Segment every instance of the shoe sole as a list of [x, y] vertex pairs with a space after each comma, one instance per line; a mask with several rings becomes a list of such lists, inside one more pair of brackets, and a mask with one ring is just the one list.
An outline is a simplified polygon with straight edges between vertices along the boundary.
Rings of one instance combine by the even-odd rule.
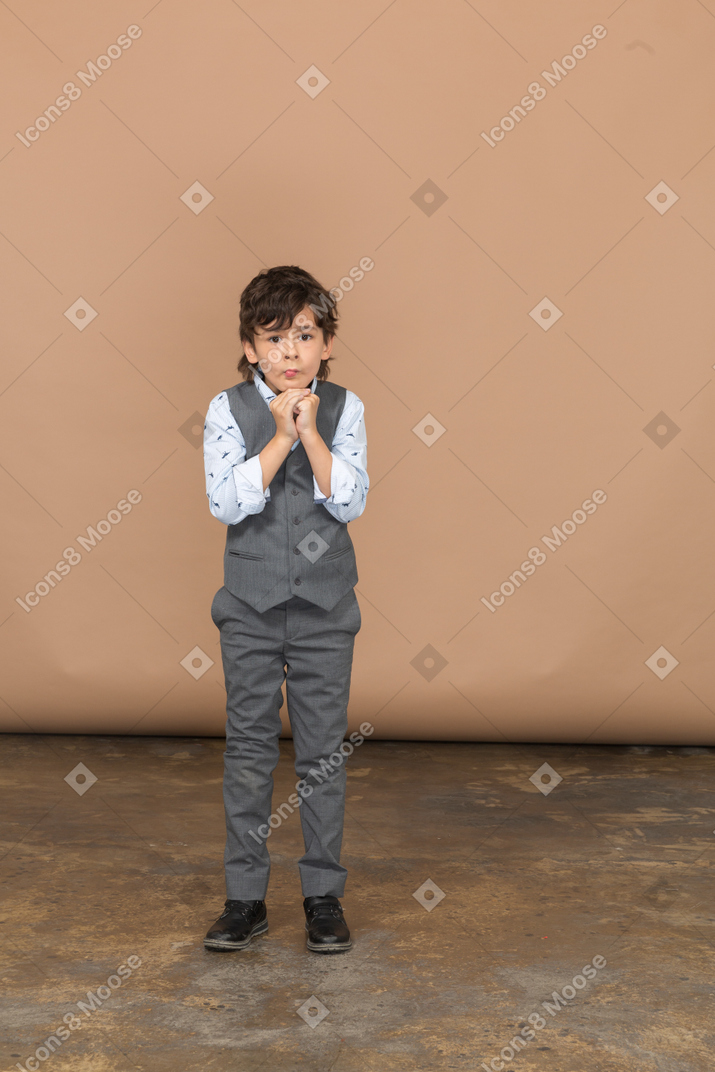
[[353, 947], [352, 939], [344, 943], [312, 943], [308, 937], [306, 941], [308, 951], [319, 953], [336, 954], [348, 951]]
[[336, 945], [320, 945], [312, 944], [308, 942], [307, 947], [308, 950], [316, 953], [325, 954], [338, 954], [349, 951], [352, 947], [352, 942], [346, 944]]
[[220, 951], [232, 951], [244, 949], [248, 947], [253, 937], [266, 933], [269, 929], [267, 920], [255, 926], [248, 937], [241, 942], [235, 942], [204, 939], [204, 946], [209, 949]]

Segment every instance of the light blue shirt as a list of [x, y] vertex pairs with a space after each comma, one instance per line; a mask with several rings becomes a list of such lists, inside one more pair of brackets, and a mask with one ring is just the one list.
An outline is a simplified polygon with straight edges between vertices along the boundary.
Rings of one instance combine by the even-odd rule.
[[[258, 453], [247, 460], [245, 441], [231, 410], [225, 390], [213, 398], [209, 406], [204, 427], [204, 458], [207, 494], [211, 514], [226, 525], [237, 524], [250, 515], [260, 513], [270, 498], [270, 486], [263, 492], [263, 476]], [[313, 475], [314, 502], [322, 504], [336, 520], [346, 523], [359, 517], [364, 510], [369, 484], [367, 469], [367, 450], [363, 402], [351, 391], [346, 389], [346, 401], [332, 443], [331, 495], [327, 498], [321, 491]], [[254, 385], [268, 407], [276, 395], [265, 381], [260, 370], [254, 370]], [[317, 381], [315, 376], [310, 391], [315, 392]], [[299, 438], [291, 447], [291, 452], [300, 444]]]

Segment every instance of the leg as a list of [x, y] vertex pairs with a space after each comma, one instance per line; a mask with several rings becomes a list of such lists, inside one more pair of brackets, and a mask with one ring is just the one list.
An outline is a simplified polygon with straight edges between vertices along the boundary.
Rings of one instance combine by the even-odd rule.
[[[332, 764], [323, 775], [331, 755], [338, 752], [347, 731], [347, 711], [355, 636], [361, 627], [361, 616], [353, 589], [330, 612], [295, 597], [287, 605], [285, 655], [288, 668], [286, 682], [288, 708], [295, 748], [295, 771], [314, 791], [304, 798], [300, 807], [305, 853], [298, 863], [304, 897], [329, 894], [343, 896], [347, 870], [339, 863], [342, 840], [346, 778], [345, 762]], [[310, 769], [315, 769], [322, 777], [309, 776]]]
[[224, 859], [227, 897], [236, 900], [264, 900], [266, 895], [270, 870], [270, 860], [265, 839], [256, 832], [267, 823], [271, 812], [273, 773], [279, 758], [281, 687], [285, 677], [283, 649], [285, 610], [272, 609], [261, 614], [222, 587], [215, 595], [211, 610], [212, 619], [220, 631], [222, 656], [227, 692], [227, 713], [223, 792], [227, 835]]

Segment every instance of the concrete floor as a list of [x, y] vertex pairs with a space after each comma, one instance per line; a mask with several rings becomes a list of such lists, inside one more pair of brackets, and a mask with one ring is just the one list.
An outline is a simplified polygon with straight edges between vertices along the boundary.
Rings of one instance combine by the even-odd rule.
[[[355, 1072], [493, 1068], [561, 1072], [702, 1072], [714, 1068], [715, 753], [713, 749], [366, 741], [350, 759], [342, 862], [350, 869], [343, 905], [355, 942], [353, 951], [333, 958], [307, 953], [296, 860], [303, 851], [297, 812], [270, 836], [273, 872], [267, 901], [270, 931], [243, 953], [206, 952], [202, 936], [223, 907], [222, 739], [5, 735], [0, 740], [3, 757], [2, 1069], [48, 1067], [60, 1070], [248, 1072]], [[273, 807], [293, 792], [292, 741], [283, 740]], [[97, 779], [80, 797], [63, 779], [81, 761]], [[546, 761], [562, 779], [546, 796], [528, 779]], [[329, 1013], [313, 1027], [295, 1011], [316, 997]], [[429, 879], [445, 894], [430, 910], [412, 895]], [[27, 1063], [65, 1018], [77, 1029]], [[538, 1028], [524, 1047], [511, 1041], [531, 1015]], [[132, 956], [142, 961], [127, 978], [107, 981]], [[590, 980], [579, 973], [595, 956], [606, 960]], [[102, 986], [93, 1011], [86, 994]]]

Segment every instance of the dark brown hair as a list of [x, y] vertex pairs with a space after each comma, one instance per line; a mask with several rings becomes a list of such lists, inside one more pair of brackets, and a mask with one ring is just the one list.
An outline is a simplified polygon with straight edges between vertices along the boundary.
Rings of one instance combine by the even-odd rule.
[[[240, 299], [239, 335], [242, 345], [246, 340], [255, 349], [254, 329], [276, 324], [276, 331], [291, 327], [296, 316], [306, 305], [310, 307], [318, 327], [322, 329], [324, 344], [336, 334], [338, 315], [334, 298], [311, 274], [297, 266], [280, 266], [262, 270], [243, 290]], [[253, 382], [255, 365], [251, 363], [243, 352], [237, 367], [244, 380]], [[317, 381], [326, 381], [329, 375], [329, 362], [332, 358], [321, 360]]]

